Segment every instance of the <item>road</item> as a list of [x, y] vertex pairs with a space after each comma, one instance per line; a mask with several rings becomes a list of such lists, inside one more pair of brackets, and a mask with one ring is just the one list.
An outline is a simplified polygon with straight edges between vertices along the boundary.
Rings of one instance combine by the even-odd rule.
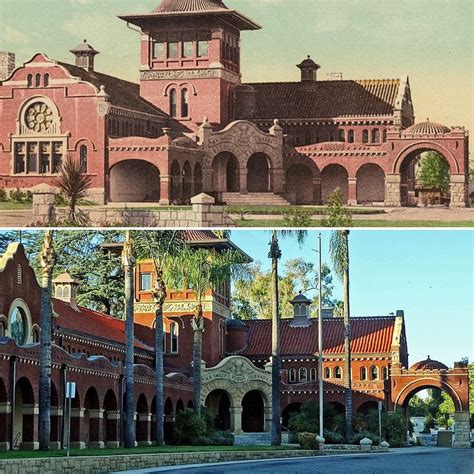
[[140, 471], [127, 471], [131, 473], [140, 473], [157, 474], [165, 472], [187, 474], [269, 474], [280, 473], [303, 474], [335, 473], [354, 474], [374, 474], [378, 473], [409, 474], [427, 473], [432, 474], [472, 474], [474, 470], [474, 449], [461, 449], [425, 448], [394, 450], [390, 453], [378, 454], [326, 456], [307, 458], [261, 461], [252, 461], [236, 463], [227, 463], [210, 465], [181, 467], [149, 469]]

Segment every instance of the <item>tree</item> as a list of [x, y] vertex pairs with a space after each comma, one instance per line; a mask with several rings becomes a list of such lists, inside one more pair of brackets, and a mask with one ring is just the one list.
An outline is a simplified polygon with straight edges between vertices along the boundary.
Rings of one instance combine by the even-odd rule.
[[449, 165], [443, 156], [436, 152], [432, 151], [424, 154], [421, 158], [417, 175], [417, 179], [424, 187], [432, 189], [439, 189], [445, 194], [449, 191], [450, 183]]
[[202, 334], [204, 330], [203, 305], [203, 300], [207, 292], [219, 284], [230, 281], [232, 275], [244, 271], [247, 261], [245, 256], [240, 252], [225, 250], [220, 253], [213, 249], [204, 248], [194, 249], [187, 246], [183, 248], [178, 257], [173, 259], [168, 269], [169, 278], [173, 288], [192, 288], [196, 296], [196, 302], [192, 325], [194, 335], [193, 342], [193, 402], [195, 411], [199, 416], [201, 412], [201, 372], [202, 350]]
[[40, 326], [41, 330], [40, 337], [40, 369], [39, 392], [39, 442], [41, 450], [49, 450], [50, 436], [51, 427], [50, 423], [51, 407], [51, 373], [52, 363], [51, 359], [52, 337], [52, 303], [51, 299], [52, 277], [56, 256], [53, 244], [53, 232], [48, 230], [45, 234], [41, 253], [39, 259], [42, 270], [41, 291]]
[[163, 352], [163, 306], [165, 302], [167, 294], [167, 288], [164, 275], [172, 258], [178, 256], [184, 244], [181, 235], [178, 231], [147, 231], [134, 232], [134, 238], [136, 253], [139, 260], [148, 259], [152, 260], [154, 268], [154, 282], [152, 290], [154, 301], [156, 305], [155, 316], [155, 368], [156, 414], [156, 444], [160, 446], [164, 445], [164, 374], [163, 361], [164, 357]]
[[84, 170], [79, 160], [75, 159], [70, 155], [66, 155], [59, 168], [59, 174], [55, 182], [56, 186], [58, 186], [61, 194], [68, 204], [69, 209], [67, 217], [68, 222], [80, 224], [86, 224], [86, 219], [82, 214], [77, 212], [76, 207], [80, 199], [84, 198], [88, 189], [91, 185], [92, 181], [92, 177], [84, 174]]
[[327, 208], [324, 219], [322, 221], [322, 226], [327, 227], [339, 228], [350, 227], [352, 226], [352, 216], [350, 212], [344, 207], [343, 195], [340, 188], [336, 188], [331, 194], [328, 199]]
[[351, 338], [350, 315], [350, 301], [349, 250], [349, 230], [340, 230], [332, 232], [330, 243], [330, 253], [334, 271], [336, 275], [343, 283], [344, 299], [344, 336], [345, 358], [344, 383], [345, 397], [346, 433], [346, 440], [349, 441], [352, 437], [352, 401], [351, 378], [351, 355], [350, 342]]

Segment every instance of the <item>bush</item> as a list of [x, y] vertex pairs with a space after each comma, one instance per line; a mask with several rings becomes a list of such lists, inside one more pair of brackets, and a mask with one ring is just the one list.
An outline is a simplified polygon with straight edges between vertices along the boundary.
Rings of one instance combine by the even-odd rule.
[[299, 442], [301, 448], [305, 450], [315, 450], [319, 448], [319, 446], [316, 440], [316, 433], [303, 432], [298, 434], [298, 444]]
[[351, 442], [354, 444], [358, 445], [362, 439], [367, 438], [371, 440], [374, 446], [375, 445], [379, 445], [381, 441], [380, 437], [377, 435], [371, 432], [367, 431], [362, 431], [360, 432], [355, 434], [352, 438]]
[[[302, 403], [300, 413], [294, 413], [290, 415], [289, 426], [290, 430], [297, 433], [319, 431], [319, 407], [317, 403], [313, 401]], [[345, 426], [345, 416], [337, 414], [335, 408], [330, 404], [326, 404], [324, 407], [324, 414], [323, 425], [326, 426], [329, 431], [335, 431], [341, 434], [344, 432]]]
[[283, 218], [284, 223], [284, 227], [310, 227], [311, 223], [311, 211], [306, 210], [302, 208], [292, 208], [285, 212]]
[[174, 428], [174, 435], [175, 439], [178, 444], [190, 444], [195, 440], [206, 436], [207, 432], [207, 428], [206, 421], [200, 417], [191, 409], [187, 409], [183, 411], [180, 411], [176, 414]]
[[201, 436], [196, 438], [192, 440], [192, 444], [196, 446], [233, 446], [234, 442], [234, 435], [229, 432], [216, 432], [209, 436]]
[[14, 189], [16, 190], [10, 190], [9, 193], [9, 197], [8, 199], [13, 202], [20, 203], [31, 202], [32, 200], [32, 195], [22, 191], [18, 188]]
[[322, 432], [324, 433], [325, 443], [328, 444], [343, 444], [345, 440], [343, 436], [339, 433], [335, 431], [325, 430]]
[[325, 214], [325, 217], [322, 221], [322, 227], [342, 227], [346, 228], [352, 226], [352, 215], [344, 206], [343, 195], [340, 188], [336, 188], [330, 196], [329, 196], [327, 204], [327, 210]]

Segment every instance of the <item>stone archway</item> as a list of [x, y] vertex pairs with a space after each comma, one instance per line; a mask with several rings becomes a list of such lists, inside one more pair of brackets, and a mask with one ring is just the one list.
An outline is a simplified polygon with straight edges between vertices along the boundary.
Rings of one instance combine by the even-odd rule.
[[383, 170], [379, 165], [372, 163], [368, 163], [361, 166], [356, 173], [357, 182], [356, 187], [357, 191], [357, 204], [370, 204], [377, 203], [383, 205], [385, 198], [385, 174]]
[[289, 427], [289, 422], [292, 414], [295, 414], [300, 412], [302, 404], [301, 402], [294, 402], [289, 404], [283, 409], [282, 414], [282, 422], [284, 427], [287, 428]]
[[270, 158], [264, 153], [256, 153], [251, 155], [247, 162], [247, 186], [248, 192], [259, 193], [273, 192], [272, 175], [271, 177], [272, 170]]
[[245, 394], [242, 400], [242, 431], [253, 433], [265, 431], [265, 403], [262, 394], [257, 390], [252, 390]]
[[187, 160], [183, 167], [183, 187], [182, 196], [184, 203], [188, 203], [192, 196], [193, 190], [193, 175], [190, 164]]
[[302, 164], [295, 164], [290, 166], [286, 172], [286, 195], [288, 200], [291, 204], [298, 205], [313, 204], [315, 200], [314, 198], [313, 183], [314, 177], [313, 172], [309, 166]]
[[212, 190], [218, 192], [227, 192], [231, 193], [240, 191], [240, 179], [239, 162], [236, 156], [230, 152], [222, 152], [216, 155], [212, 163]]
[[180, 204], [182, 200], [183, 191], [182, 182], [181, 169], [178, 161], [174, 160], [171, 165], [170, 170], [170, 198], [172, 203], [176, 204]]
[[110, 168], [110, 178], [109, 201], [114, 202], [159, 202], [160, 198], [160, 170], [152, 164], [146, 161], [134, 159], [121, 161]]
[[368, 401], [361, 403], [357, 409], [357, 413], [360, 413], [366, 415], [370, 412], [375, 410], [376, 412], [378, 409], [378, 402], [376, 401], [370, 400], [372, 401]]
[[232, 430], [233, 428], [231, 421], [231, 413], [230, 409], [233, 404], [231, 397], [225, 390], [217, 389], [210, 392], [205, 401], [205, 405], [214, 418], [214, 425], [217, 430], [222, 431]]
[[150, 426], [151, 416], [148, 407], [148, 403], [146, 398], [143, 393], [139, 395], [137, 400], [136, 411], [136, 440], [139, 445], [150, 445]]
[[84, 427], [83, 434], [83, 440], [86, 446], [92, 448], [101, 448], [105, 446], [101, 438], [101, 422], [102, 412], [100, 409], [99, 399], [97, 391], [94, 387], [90, 387], [86, 393], [84, 400], [84, 414], [83, 423]]
[[39, 445], [37, 441], [37, 417], [36, 413], [37, 407], [35, 400], [33, 388], [30, 382], [26, 377], [22, 377], [17, 382], [15, 388], [15, 394], [13, 416], [13, 449], [25, 449], [29, 450], [38, 449]]
[[63, 412], [60, 406], [58, 393], [55, 384], [51, 380], [50, 415], [50, 449], [61, 449], [61, 440], [62, 414]]
[[343, 197], [343, 202], [347, 204], [349, 193], [349, 179], [347, 170], [342, 166], [338, 164], [330, 164], [321, 171], [321, 197], [323, 204], [327, 202], [331, 194], [338, 188], [341, 190]]
[[103, 433], [106, 447], [112, 448], [119, 447], [119, 428], [118, 424], [120, 419], [120, 413], [118, 410], [118, 403], [117, 398], [113, 390], [109, 389], [104, 397], [103, 408]]

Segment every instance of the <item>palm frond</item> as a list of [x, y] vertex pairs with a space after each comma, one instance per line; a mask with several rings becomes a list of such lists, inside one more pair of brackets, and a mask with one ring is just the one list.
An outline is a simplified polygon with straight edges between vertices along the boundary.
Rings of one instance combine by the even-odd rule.
[[349, 265], [349, 247], [348, 242], [349, 230], [337, 230], [332, 232], [330, 240], [329, 247], [330, 255], [333, 266], [334, 272], [338, 278], [342, 281], [344, 273]]

